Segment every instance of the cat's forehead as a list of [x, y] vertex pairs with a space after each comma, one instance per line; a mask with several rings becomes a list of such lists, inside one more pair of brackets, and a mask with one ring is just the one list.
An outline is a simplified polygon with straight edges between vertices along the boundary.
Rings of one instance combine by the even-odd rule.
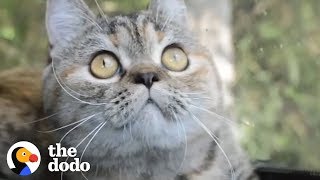
[[[81, 63], [85, 63], [93, 57], [97, 53], [101, 51], [109, 51], [116, 55], [124, 66], [128, 65], [129, 67], [133, 63], [139, 62], [147, 60], [159, 61], [163, 51], [167, 47], [174, 44], [177, 44], [187, 52], [190, 49], [196, 49], [199, 47], [197, 41], [193, 38], [192, 34], [181, 26], [176, 25], [172, 19], [168, 19], [153, 14], [148, 11], [142, 11], [128, 15], [120, 15], [106, 18], [102, 17], [97, 17], [96, 22], [98, 23], [91, 23], [85, 28], [84, 34], [80, 34], [68, 49], [66, 56], [70, 57], [74, 53], [73, 60]], [[73, 52], [72, 54], [68, 52]]]
[[116, 48], [124, 50], [131, 56], [146, 55], [150, 53], [151, 49], [154, 45], [159, 44], [163, 39], [166, 33], [168, 37], [170, 33], [169, 31], [165, 32], [160, 27], [161, 22], [157, 22], [156, 19], [149, 14], [145, 12], [140, 12], [142, 13], [137, 13], [125, 16], [116, 16], [110, 19], [104, 23], [105, 20], [101, 19], [103, 28], [106, 29], [106, 36], [112, 43]]
[[156, 48], [160, 48], [164, 45], [169, 45], [166, 43], [174, 42], [179, 43], [186, 39], [184, 36], [185, 32], [182, 32], [178, 26], [174, 26], [174, 22], [167, 20], [167, 22], [162, 18], [154, 16], [154, 15], [147, 11], [140, 11], [140, 12], [127, 15], [122, 15], [111, 17], [107, 19], [100, 17], [97, 21], [104, 30], [103, 34], [112, 44], [116, 49], [121, 49], [125, 51], [128, 55], [132, 57], [139, 56], [148, 55]]

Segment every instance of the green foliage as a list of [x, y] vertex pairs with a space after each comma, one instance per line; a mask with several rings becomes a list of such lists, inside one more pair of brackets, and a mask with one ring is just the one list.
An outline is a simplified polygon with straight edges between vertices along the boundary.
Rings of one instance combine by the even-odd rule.
[[45, 5], [43, 1], [37, 0], [24, 1], [16, 0], [0, 0], [0, 52], [1, 62], [0, 69], [6, 69], [12, 67], [27, 65], [37, 65], [43, 62], [46, 58], [46, 49], [47, 43], [45, 35], [45, 31], [43, 27], [43, 14], [45, 9]]
[[[243, 125], [243, 129], [245, 134], [244, 143], [251, 156], [255, 159], [272, 159], [276, 164], [307, 169], [320, 169], [320, 106], [319, 102], [320, 92], [319, 74], [320, 70], [320, 0], [234, 0], [234, 28], [236, 55], [237, 83], [234, 90], [236, 95], [236, 112], [241, 121], [248, 121], [253, 123], [254, 127]], [[48, 45], [45, 33], [44, 22], [45, 0], [0, 0], [0, 70], [21, 66], [32, 65], [43, 66], [46, 62]], [[147, 6], [148, 0], [98, 0], [101, 7], [111, 13], [122, 11], [126, 13], [131, 12], [136, 9], [141, 9]], [[94, 0], [88, 0], [91, 7], [97, 8]]]
[[319, 103], [320, 93], [319, 73], [320, 69], [320, 10], [320, 1], [314, 0], [305, 1], [293, 0], [288, 1], [268, 0], [237, 0], [234, 5], [236, 9], [234, 13], [236, 54], [237, 84], [235, 88], [236, 98], [236, 109], [240, 120], [253, 122], [254, 127], [243, 126], [245, 134], [244, 143], [254, 159], [272, 160], [275, 164], [304, 169], [320, 169], [320, 155], [319, 151], [320, 145], [320, 107]]

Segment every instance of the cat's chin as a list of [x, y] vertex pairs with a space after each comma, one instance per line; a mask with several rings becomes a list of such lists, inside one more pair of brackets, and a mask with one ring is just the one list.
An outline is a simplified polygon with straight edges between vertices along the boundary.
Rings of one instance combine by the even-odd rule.
[[162, 110], [158, 103], [151, 98], [148, 98], [145, 102], [144, 104], [139, 111], [134, 123], [145, 123], [149, 124], [153, 122], [151, 121], [169, 121], [167, 120], [171, 118], [166, 117], [165, 113]]
[[139, 117], [136, 119], [139, 121], [146, 121], [144, 122], [151, 121], [167, 121], [167, 120], [164, 116], [160, 108], [154, 101], [150, 100], [148, 100], [143, 108], [142, 107], [140, 114], [139, 112]]

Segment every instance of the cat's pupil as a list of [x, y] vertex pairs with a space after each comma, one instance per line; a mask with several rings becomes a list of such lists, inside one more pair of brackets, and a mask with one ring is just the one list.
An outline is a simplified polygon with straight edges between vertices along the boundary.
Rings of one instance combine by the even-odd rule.
[[105, 59], [102, 61], [103, 65], [102, 67], [105, 68], [106, 66], [106, 64]]

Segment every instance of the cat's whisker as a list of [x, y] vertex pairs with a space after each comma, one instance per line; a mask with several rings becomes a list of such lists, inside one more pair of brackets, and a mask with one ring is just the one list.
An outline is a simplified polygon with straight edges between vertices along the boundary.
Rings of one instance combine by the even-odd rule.
[[98, 177], [99, 167], [99, 165], [96, 165], [95, 176], [96, 177]]
[[86, 97], [90, 97], [87, 95], [85, 95], [78, 92], [69, 87], [61, 78], [62, 77], [58, 76], [56, 77], [59, 78], [60, 81], [62, 85], [63, 85], [68, 89], [74, 93], [80, 96]]
[[22, 123], [25, 124], [32, 124], [44, 121], [50, 119], [50, 118], [55, 116], [63, 112], [63, 110], [59, 111], [53, 114], [42, 118], [34, 121]]
[[[234, 125], [235, 123], [232, 121], [218, 114], [206, 109], [196, 106], [192, 104], [189, 104], [192, 106], [207, 112], [210, 113], [215, 114], [213, 115], [217, 116], [222, 119], [226, 120], [230, 125]], [[191, 97], [186, 97], [184, 98], [193, 99], [205, 99], [214, 101], [212, 100], [214, 99], [212, 99], [208, 97], [199, 97], [195, 98]], [[161, 93], [174, 96], [175, 95], [169, 92], [164, 91], [166, 90], [162, 90], [154, 88], [156, 90], [160, 92]]]
[[[167, 91], [163, 89], [153, 88], [155, 90], [159, 92], [159, 94], [165, 94], [171, 96], [176, 96], [176, 95]], [[183, 96], [185, 97], [183, 98], [189, 98], [187, 97]]]
[[208, 94], [208, 92], [204, 91], [200, 91], [198, 92], [191, 92], [193, 93], [189, 92], [189, 93], [184, 92], [180, 92], [181, 94], [188, 95], [199, 95]]
[[[144, 139], [148, 148], [150, 148], [151, 147], [150, 142], [148, 135], [148, 133], [144, 133], [143, 135], [143, 139]], [[143, 127], [148, 127], [150, 123], [150, 121], [149, 121], [145, 123], [149, 123], [144, 126], [140, 125], [140, 129], [145, 128]]]
[[184, 154], [183, 159], [179, 167], [177, 172], [179, 173], [179, 170], [180, 172], [182, 168], [187, 155], [188, 143], [187, 139], [186, 130], [184, 125], [180, 118], [179, 119], [176, 115], [176, 112], [175, 114], [173, 110], [172, 112], [178, 124], [180, 124], [182, 128], [184, 135], [185, 146], [184, 150]]
[[70, 110], [70, 108], [65, 108], [69, 106], [64, 106], [56, 112], [52, 114], [45, 117], [43, 117], [37, 120], [23, 123], [21, 124], [27, 124], [25, 125], [32, 124], [44, 121], [49, 119], [61, 113], [62, 113], [67, 110]]
[[213, 136], [214, 140], [218, 141], [216, 142], [219, 143], [219, 141], [220, 141], [218, 137], [209, 130], [210, 129], [206, 127], [201, 120], [198, 120], [200, 119], [196, 117], [192, 112], [188, 111], [192, 118], [200, 125], [201, 125], [202, 128], [207, 132], [207, 131], [211, 132], [210, 135], [211, 136]]
[[169, 23], [170, 23], [173, 17], [171, 16], [167, 18], [164, 24], [161, 29], [161, 31], [163, 31], [167, 25]]
[[132, 124], [130, 120], [129, 125], [129, 132], [131, 136], [131, 139], [133, 139], [132, 128]]
[[215, 100], [211, 98], [207, 97], [188, 97], [186, 98], [197, 100], [208, 100], [212, 102], [216, 101]]
[[231, 174], [232, 178], [230, 179], [235, 180], [235, 172], [233, 167], [229, 158], [225, 152], [220, 144], [217, 136], [213, 134], [213, 133], [209, 128], [204, 125], [202, 121], [197, 118], [193, 113], [189, 112], [190, 114], [193, 118], [198, 124], [201, 128], [203, 128], [206, 132], [212, 139], [216, 144], [221, 151], [221, 152], [225, 158], [227, 162], [230, 167]]
[[235, 126], [237, 125], [235, 122], [229, 119], [224, 117], [221, 115], [220, 115], [217, 113], [202, 107], [189, 103], [191, 104], [188, 104], [194, 108], [201, 110], [215, 116], [216, 117], [220, 120], [224, 120], [222, 121], [228, 124], [228, 125]]
[[158, 5], [156, 12], [156, 18], [155, 23], [157, 24], [158, 23], [159, 11], [160, 7]]
[[98, 114], [95, 114], [86, 118], [84, 118], [86, 119], [71, 129], [66, 133], [65, 134], [60, 140], [59, 142], [61, 145], [61, 143], [66, 136], [67, 136], [73, 131], [77, 128], [84, 124], [86, 122], [93, 118], [95, 116], [101, 113], [96, 113]]
[[[217, 113], [202, 107], [194, 104], [189, 104], [195, 108], [202, 110], [219, 118], [220, 119], [225, 120], [227, 124], [233, 126], [237, 126], [238, 124], [234, 121], [223, 116]], [[209, 97], [205, 97], [201, 96], [197, 97], [191, 97], [190, 96], [186, 97], [186, 98], [194, 100], [198, 99], [200, 100], [202, 99], [214, 102], [215, 100]], [[254, 127], [253, 126], [255, 125], [249, 122], [243, 122], [241, 121], [240, 123], [245, 125], [248, 126]], [[202, 93], [201, 94], [199, 93], [183, 93], [181, 94], [188, 95], [188, 94], [191, 95], [201, 95]], [[203, 93], [204, 95], [205, 93], [205, 92]]]
[[[172, 110], [171, 111], [171, 112], [174, 116], [174, 121], [176, 122], [177, 126], [179, 126], [180, 125], [176, 116], [175, 112]], [[178, 134], [179, 138], [181, 138], [180, 129], [178, 128]]]
[[87, 121], [88, 119], [89, 117], [89, 119], [93, 117], [95, 115], [92, 115], [92, 116], [84, 118], [80, 120], [69, 124], [55, 129], [46, 131], [38, 131], [36, 132], [43, 133], [50, 133], [58, 131], [74, 125], [81, 123], [84, 121]]
[[178, 120], [180, 123], [181, 124], [184, 135], [185, 147], [184, 155], [183, 159], [179, 168], [179, 171], [183, 169], [182, 168], [186, 158], [188, 149], [188, 144], [186, 130], [184, 125], [181, 120], [182, 119], [178, 119]]
[[169, 95], [173, 95], [173, 94], [166, 91], [162, 89], [154, 88], [153, 89], [155, 90], [159, 92], [159, 93], [163, 93]]
[[98, 10], [100, 14], [105, 20], [108, 24], [108, 20], [107, 17], [101, 7], [99, 3], [98, 4], [98, 0], [95, 0], [95, 2], [98, 8]]
[[125, 141], [127, 132], [128, 132], [127, 128], [127, 124], [125, 124], [123, 128], [123, 134], [122, 132], [123, 141]]
[[[129, 129], [129, 133], [132, 140], [135, 138], [133, 138], [132, 127], [132, 122], [135, 122], [137, 118], [137, 116], [133, 113], [131, 113], [128, 117], [127, 119], [131, 119], [132, 120], [128, 123]], [[124, 133], [124, 135], [127, 130], [126, 127], [127, 129], [127, 125], [125, 125]]]
[[[229, 125], [234, 126], [238, 126], [238, 122], [237, 124], [235, 121], [225, 117], [217, 113], [203, 107], [197, 105], [191, 104], [189, 104], [193, 107], [206, 112], [217, 117], [225, 122]], [[240, 121], [240, 123], [250, 127], [254, 127], [254, 124], [251, 123], [246, 121]]]
[[[192, 99], [194, 97], [190, 97], [190, 95], [197, 95], [208, 94], [205, 92], [198, 92], [200, 93], [196, 92], [192, 93], [186, 93], [180, 92], [178, 93], [184, 95], [183, 97]], [[174, 96], [175, 94], [169, 92], [164, 89], [152, 88], [155, 90], [161, 93], [165, 93], [165, 94]], [[205, 99], [207, 98], [212, 100], [214, 100], [208, 97], [196, 97], [200, 99], [201, 98]]]
[[[193, 104], [191, 103], [187, 104], [195, 108], [199, 109], [215, 116], [218, 117], [219, 120], [224, 120], [222, 121], [228, 124], [228, 125], [233, 126], [238, 125], [235, 122], [216, 113], [207, 109], [201, 107]], [[154, 89], [160, 93], [165, 94], [172, 96], [173, 96], [175, 95], [169, 92], [164, 91], [166, 90], [162, 90], [155, 88]], [[207, 97], [200, 97], [196, 98], [190, 97], [185, 97], [183, 98], [192, 99], [205, 99], [214, 101], [211, 98]], [[247, 124], [246, 122], [245, 124]]]
[[[92, 134], [99, 128], [102, 126], [104, 126], [106, 122], [103, 122], [101, 123], [97, 126], [87, 135], [74, 147], [77, 149], [91, 134]], [[61, 171], [60, 178], [62, 180], [63, 180], [63, 171]], [[70, 156], [68, 156], [64, 162], [67, 162]]]
[[86, 136], [77, 144], [75, 148], [77, 149], [88, 137], [92, 134], [101, 126], [106, 122], [103, 122], [101, 123], [94, 129]]
[[[94, 134], [89, 141], [85, 147], [81, 155], [80, 160], [80, 162], [81, 164], [84, 154], [91, 143], [96, 136], [100, 131], [106, 124], [108, 122], [104, 122]], [[83, 177], [87, 180], [88, 180], [87, 178], [82, 171], [80, 171]]]

